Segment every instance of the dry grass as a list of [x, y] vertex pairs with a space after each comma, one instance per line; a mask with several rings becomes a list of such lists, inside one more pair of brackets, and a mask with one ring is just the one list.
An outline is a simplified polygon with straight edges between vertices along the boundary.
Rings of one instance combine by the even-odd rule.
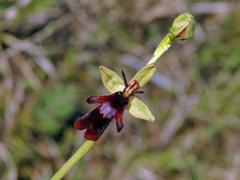
[[173, 1], [133, 0], [129, 1], [111, 0], [96, 1], [76, 0], [49, 1], [45, 0], [7, 0], [0, 3], [0, 162], [0, 179], [48, 179], [83, 141], [82, 133], [73, 130], [73, 124], [76, 117], [93, 108], [85, 103], [86, 96], [106, 93], [100, 81], [97, 65], [105, 65], [119, 72], [124, 68], [129, 78], [143, 65], [152, 54], [154, 49], [168, 29], [171, 20], [179, 13], [187, 11], [195, 15], [197, 22], [196, 35], [194, 41], [178, 42], [162, 57], [157, 74], [145, 91], [144, 99], [151, 108], [157, 119], [153, 124], [138, 121], [125, 114], [125, 128], [121, 134], [115, 133], [114, 127], [110, 127], [98, 144], [72, 172], [68, 174], [67, 179], [145, 179], [149, 180], [162, 179], [240, 179], [240, 164], [239, 139], [240, 121], [240, 95], [239, 26], [239, 1], [210, 2], [206, 1]]

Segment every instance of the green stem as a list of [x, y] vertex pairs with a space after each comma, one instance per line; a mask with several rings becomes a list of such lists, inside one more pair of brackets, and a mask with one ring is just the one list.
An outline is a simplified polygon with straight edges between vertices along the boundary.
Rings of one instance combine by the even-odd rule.
[[66, 162], [65, 163], [56, 173], [51, 179], [52, 180], [58, 180], [62, 179], [65, 174], [72, 168], [72, 166], [76, 164], [88, 151], [95, 143], [95, 141], [87, 141], [89, 140], [85, 141], [83, 145], [76, 151], [74, 155], [72, 155], [70, 159]]
[[172, 34], [168, 33], [160, 43], [156, 50], [155, 51], [152, 57], [149, 61], [148, 64], [155, 63], [156, 63], [156, 62], [163, 53], [168, 50], [172, 43], [175, 39], [175, 38]]

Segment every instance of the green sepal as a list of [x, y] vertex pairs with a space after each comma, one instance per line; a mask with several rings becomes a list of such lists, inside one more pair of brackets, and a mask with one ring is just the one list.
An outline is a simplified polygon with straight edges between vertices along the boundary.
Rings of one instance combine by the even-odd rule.
[[105, 88], [111, 93], [114, 93], [118, 91], [123, 91], [124, 87], [125, 87], [124, 84], [123, 80], [118, 76], [118, 74], [111, 70], [103, 66], [99, 66], [99, 69], [101, 77], [103, 83]]
[[138, 98], [136, 97], [131, 97], [129, 101], [128, 108], [129, 113], [133, 116], [137, 118], [152, 122], [155, 120], [155, 117], [154, 117], [149, 109], [145, 103]]
[[137, 80], [139, 82], [139, 86], [142, 87], [148, 82], [150, 81], [156, 70], [156, 65], [154, 64], [148, 64], [150, 65], [144, 66], [141, 70], [140, 69], [137, 73], [132, 79], [133, 80]]

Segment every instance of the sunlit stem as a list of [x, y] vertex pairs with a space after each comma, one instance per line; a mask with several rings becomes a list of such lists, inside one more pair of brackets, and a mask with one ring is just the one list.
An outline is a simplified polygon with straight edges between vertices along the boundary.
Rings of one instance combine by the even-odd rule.
[[69, 170], [84, 156], [95, 143], [95, 141], [87, 141], [89, 140], [85, 141], [75, 153], [75, 154], [72, 155], [70, 159], [66, 162], [65, 163], [56, 173], [51, 179], [52, 180], [58, 180], [62, 179]]
[[175, 38], [172, 34], [168, 33], [160, 43], [156, 50], [155, 51], [153, 55], [149, 61], [148, 64], [155, 63], [156, 63], [159, 58], [163, 53], [167, 51], [175, 39]]

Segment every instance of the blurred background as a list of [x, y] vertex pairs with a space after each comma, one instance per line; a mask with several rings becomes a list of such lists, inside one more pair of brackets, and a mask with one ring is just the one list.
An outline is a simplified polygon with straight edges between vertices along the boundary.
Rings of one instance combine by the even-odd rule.
[[84, 141], [82, 132], [72, 129], [75, 119], [95, 107], [86, 103], [86, 96], [107, 93], [100, 80], [98, 66], [103, 65], [112, 69], [119, 73], [122, 68], [129, 79], [148, 61], [160, 41], [167, 32], [172, 21], [179, 13], [190, 12], [195, 16], [197, 23], [194, 40], [175, 42], [168, 52], [164, 54], [158, 63], [158, 70], [152, 81], [144, 88], [145, 94], [141, 97], [156, 117], [154, 124], [133, 118], [126, 112], [124, 116], [124, 130], [118, 135], [113, 122], [94, 147], [67, 175], [65, 179], [72, 180], [80, 179], [89, 180], [121, 179], [128, 180], [179, 180], [192, 179], [231, 180], [240, 179], [240, 30], [240, 1], [190, 0], [100, 0], [0, 0], [0, 179], [41, 180], [49, 179]]

